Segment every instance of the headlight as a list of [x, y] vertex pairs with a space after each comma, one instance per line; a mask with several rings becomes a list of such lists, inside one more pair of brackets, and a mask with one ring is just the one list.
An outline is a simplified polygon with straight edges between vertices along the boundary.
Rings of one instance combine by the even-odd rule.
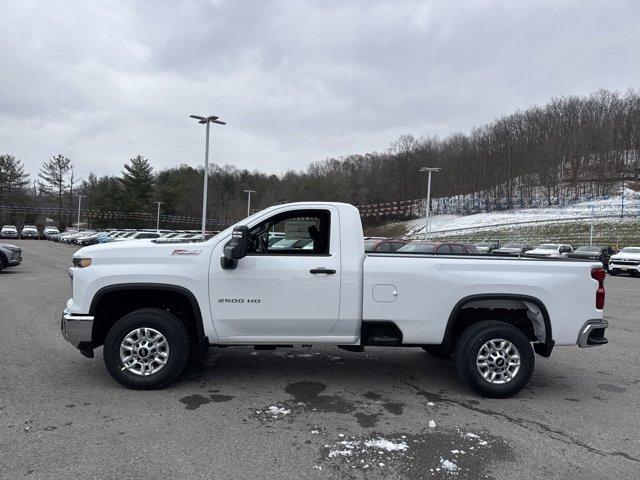
[[76, 267], [80, 268], [84, 268], [89, 266], [92, 264], [92, 260], [89, 258], [75, 258], [74, 256], [73, 261], [73, 265]]

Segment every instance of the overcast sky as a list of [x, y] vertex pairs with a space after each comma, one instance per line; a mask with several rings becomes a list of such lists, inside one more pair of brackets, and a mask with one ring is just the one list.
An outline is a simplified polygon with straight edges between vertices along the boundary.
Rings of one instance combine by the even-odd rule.
[[202, 165], [205, 129], [188, 118], [188, 114], [216, 114], [229, 123], [212, 131], [213, 162], [278, 173], [329, 157], [385, 149], [402, 133], [443, 136], [485, 123], [500, 115], [548, 101], [553, 96], [591, 93], [601, 88], [619, 90], [640, 86], [640, 1], [474, 1], [470, 2], [224, 1], [0, 1], [0, 153], [11, 153], [24, 161], [30, 173], [36, 172], [43, 161], [60, 152], [71, 158], [84, 178], [89, 172], [119, 174], [126, 160], [137, 153], [149, 157], [156, 170], [182, 163]]

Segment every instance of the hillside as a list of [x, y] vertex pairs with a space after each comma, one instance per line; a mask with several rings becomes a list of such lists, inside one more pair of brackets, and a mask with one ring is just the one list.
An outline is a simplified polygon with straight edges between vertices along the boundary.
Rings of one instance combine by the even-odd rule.
[[[640, 192], [624, 189], [624, 217], [621, 216], [623, 200], [622, 195], [586, 202], [581, 202], [561, 207], [554, 207], [483, 213], [465, 216], [447, 215], [436, 215], [432, 217], [431, 238], [446, 238], [466, 241], [497, 240], [502, 241], [516, 240], [538, 243], [550, 241], [564, 242], [573, 244], [588, 243], [590, 234], [591, 204], [594, 212], [594, 242], [618, 245], [640, 244]], [[366, 231], [371, 235], [423, 237], [425, 232], [425, 219], [416, 219], [411, 221], [393, 223]]]

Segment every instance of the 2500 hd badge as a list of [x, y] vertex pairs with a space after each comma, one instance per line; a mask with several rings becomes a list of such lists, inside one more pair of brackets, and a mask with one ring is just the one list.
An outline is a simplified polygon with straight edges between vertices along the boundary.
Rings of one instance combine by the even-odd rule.
[[241, 303], [239, 304], [246, 303], [253, 303], [253, 304], [262, 302], [261, 301], [261, 299], [252, 299], [232, 298], [234, 299], [226, 298], [220, 298], [219, 300], [218, 298], [218, 303], [237, 303], [235, 304]]

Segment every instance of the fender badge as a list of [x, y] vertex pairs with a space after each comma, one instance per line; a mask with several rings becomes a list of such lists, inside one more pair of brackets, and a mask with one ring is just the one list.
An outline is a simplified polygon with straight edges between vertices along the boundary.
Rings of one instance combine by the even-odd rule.
[[199, 255], [201, 252], [201, 250], [178, 249], [177, 249], [174, 249], [171, 254], [172, 255]]

